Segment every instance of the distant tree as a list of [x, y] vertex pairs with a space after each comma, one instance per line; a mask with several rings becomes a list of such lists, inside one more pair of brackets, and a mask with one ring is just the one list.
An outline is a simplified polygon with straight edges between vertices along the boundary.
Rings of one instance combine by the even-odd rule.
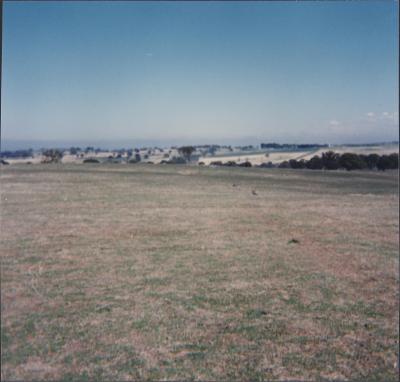
[[43, 154], [44, 158], [42, 162], [45, 163], [56, 163], [60, 162], [63, 156], [63, 152], [57, 149], [49, 149], [44, 151], [43, 150]]
[[244, 162], [239, 164], [238, 166], [243, 167], [252, 167], [252, 166], [251, 162], [247, 161]]
[[196, 149], [192, 146], [183, 146], [178, 149], [179, 154], [183, 156], [189, 163], [192, 154], [195, 150]]
[[399, 154], [397, 153], [392, 153], [394, 154], [390, 154], [389, 157], [391, 163], [390, 168], [393, 169], [398, 169], [399, 165]]
[[289, 162], [288, 161], [284, 161], [280, 163], [278, 167], [281, 168], [290, 168], [291, 166]]
[[136, 152], [135, 157], [136, 162], [140, 162], [141, 160], [141, 156], [138, 152], [137, 154]]
[[172, 158], [168, 161], [166, 162], [169, 164], [186, 164], [186, 160], [184, 158], [180, 157], [174, 157]]
[[367, 168], [367, 164], [363, 159], [363, 158], [358, 155], [354, 153], [345, 153], [340, 156], [339, 161], [339, 166], [349, 171], [354, 170], [359, 170]]
[[262, 163], [259, 167], [266, 168], [274, 168], [275, 166], [271, 161], [270, 162], [266, 162]]
[[235, 161], [226, 161], [228, 162], [224, 163], [224, 166], [234, 167], [238, 165], [237, 164]]
[[78, 152], [78, 148], [76, 147], [71, 147], [69, 150], [71, 155], [76, 155]]
[[330, 151], [322, 153], [322, 158], [323, 167], [328, 170], [335, 170], [339, 168], [339, 154], [336, 153], [332, 151]]
[[83, 163], [100, 163], [99, 160], [98, 160], [94, 158], [87, 158], [83, 160]]
[[378, 170], [384, 171], [388, 169], [397, 169], [398, 167], [398, 159], [399, 155], [396, 153], [392, 153], [394, 154], [380, 156], [379, 161], [378, 159], [377, 166]]
[[379, 155], [374, 153], [367, 155], [365, 159], [364, 159], [366, 163], [368, 168], [371, 169], [375, 169], [379, 160]]
[[306, 167], [309, 169], [317, 170], [318, 169], [322, 169], [323, 167], [323, 163], [322, 159], [318, 156], [314, 156], [306, 163]]
[[86, 146], [85, 153], [93, 152], [94, 151], [94, 147], [92, 147], [88, 146], [87, 148]]
[[288, 161], [291, 168], [296, 169], [304, 169], [306, 167], [306, 163], [303, 159], [299, 161], [295, 160], [296, 159], [292, 159]]
[[8, 151], [4, 151], [0, 152], [0, 157], [5, 158], [24, 158], [33, 157], [33, 149], [27, 149], [29, 150], [24, 150]]
[[390, 168], [390, 159], [388, 155], [383, 155], [379, 157], [377, 164], [377, 169], [381, 171], [384, 171]]

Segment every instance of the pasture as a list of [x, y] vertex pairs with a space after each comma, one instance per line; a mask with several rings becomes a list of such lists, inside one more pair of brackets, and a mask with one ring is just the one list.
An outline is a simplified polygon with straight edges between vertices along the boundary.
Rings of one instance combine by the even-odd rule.
[[1, 169], [1, 308], [2, 380], [103, 380], [151, 379], [156, 380], [277, 380], [353, 379], [398, 380], [398, 245], [398, 172], [333, 172], [251, 168], [216, 168], [164, 165], [8, 165]]

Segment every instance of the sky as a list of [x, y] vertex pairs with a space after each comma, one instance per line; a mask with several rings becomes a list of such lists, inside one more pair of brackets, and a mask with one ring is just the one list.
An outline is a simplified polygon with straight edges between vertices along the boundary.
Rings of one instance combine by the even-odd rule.
[[163, 142], [171, 144], [288, 142], [293, 143], [362, 143], [398, 140], [398, 2], [389, 1], [285, 2], [74, 2], [46, 1], [21, 2], [5, 1], [3, 7], [2, 93], [1, 104], [2, 140], [90, 142]]

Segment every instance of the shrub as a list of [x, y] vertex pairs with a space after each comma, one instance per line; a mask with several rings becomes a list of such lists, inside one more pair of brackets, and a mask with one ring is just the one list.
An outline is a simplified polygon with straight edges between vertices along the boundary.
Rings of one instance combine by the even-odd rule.
[[224, 164], [220, 161], [212, 161], [210, 164], [210, 166], [221, 166]]
[[399, 165], [399, 154], [397, 153], [393, 153], [389, 155], [391, 169], [398, 169]]
[[97, 159], [93, 158], [86, 158], [88, 159], [84, 159], [83, 162], [84, 163], [99, 163], [101, 162]]
[[291, 166], [289, 162], [288, 161], [284, 161], [280, 163], [278, 167], [281, 168], [290, 168]]
[[363, 169], [367, 167], [367, 163], [358, 155], [353, 153], [345, 153], [340, 156], [339, 160], [339, 164], [340, 166], [348, 171], [352, 170]]
[[364, 157], [366, 158], [364, 159], [369, 169], [373, 169], [377, 168], [377, 164], [379, 159], [379, 155], [374, 153], [372, 154], [370, 154]]
[[252, 167], [252, 165], [249, 161], [245, 161], [247, 162], [244, 162], [238, 165], [241, 167]]
[[225, 163], [224, 162], [224, 166], [227, 166], [232, 167], [237, 166], [237, 163], [234, 161], [229, 161]]
[[322, 158], [321, 158], [323, 165], [324, 168], [328, 170], [335, 170], [339, 168], [339, 154], [336, 153], [332, 151], [330, 151], [322, 153]]
[[45, 158], [43, 159], [42, 163], [56, 163], [60, 162], [63, 156], [63, 152], [57, 149], [50, 149], [43, 151], [43, 153], [42, 153]]
[[268, 162], [265, 162], [259, 165], [261, 166], [258, 167], [265, 168], [274, 168], [275, 166], [271, 161], [270, 162], [266, 163]]
[[387, 169], [397, 169], [398, 167], [398, 156], [400, 156], [396, 153], [392, 153], [394, 154], [386, 155], [382, 155], [379, 159], [377, 163], [377, 166], [378, 170], [384, 171]]
[[303, 159], [299, 161], [295, 160], [296, 159], [292, 159], [288, 161], [291, 168], [296, 169], [302, 169], [306, 168], [306, 161]]
[[321, 158], [317, 156], [314, 156], [306, 163], [306, 167], [309, 169], [314, 169], [312, 170], [318, 169], [322, 169], [323, 167], [323, 163]]
[[168, 161], [166, 162], [169, 164], [186, 164], [186, 160], [184, 158], [180, 157], [174, 157], [172, 158]]

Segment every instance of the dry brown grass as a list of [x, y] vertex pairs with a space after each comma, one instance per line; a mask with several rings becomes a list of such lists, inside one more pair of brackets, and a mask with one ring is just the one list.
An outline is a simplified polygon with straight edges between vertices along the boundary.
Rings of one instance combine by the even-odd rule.
[[226, 168], [217, 169], [173, 166], [37, 165], [6, 167], [1, 172], [1, 238], [2, 378], [6, 380], [59, 379], [160, 379], [245, 380], [278, 379], [362, 379], [397, 380], [398, 338], [398, 200], [397, 177], [395, 173], [357, 173]]

